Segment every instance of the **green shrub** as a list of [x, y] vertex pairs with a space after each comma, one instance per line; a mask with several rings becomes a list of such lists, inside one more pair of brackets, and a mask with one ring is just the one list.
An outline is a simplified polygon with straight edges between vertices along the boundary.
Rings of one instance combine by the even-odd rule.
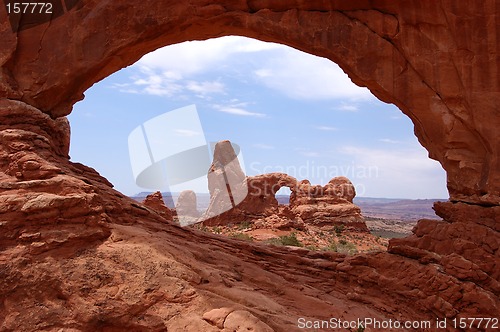
[[335, 225], [334, 227], [335, 233], [336, 231], [337, 236], [341, 235], [344, 230], [345, 226], [342, 224], [338, 225]]
[[198, 229], [199, 230], [203, 232], [209, 232], [209, 229], [205, 226], [196, 226]]
[[264, 242], [271, 245], [279, 246], [283, 245], [280, 238], [272, 238], [267, 240]]
[[330, 251], [337, 252], [338, 250], [337, 246], [335, 242], [331, 242], [329, 246], [323, 248], [324, 251]]
[[247, 221], [245, 221], [241, 222], [238, 226], [238, 229], [241, 230], [243, 230], [251, 228], [252, 225], [251, 222]]
[[249, 241], [253, 241], [253, 238], [247, 234], [243, 233], [234, 233], [236, 234], [231, 234], [230, 237], [233, 238], [241, 240]]
[[289, 235], [285, 235], [281, 236], [278, 238], [273, 238], [266, 241], [266, 243], [273, 245], [280, 246], [292, 246], [303, 247], [303, 245], [297, 238], [294, 232]]
[[340, 240], [342, 241], [339, 241], [338, 250], [339, 253], [343, 253], [345, 254], [352, 255], [358, 252], [356, 245], [352, 243], [348, 242], [344, 240]]
[[289, 235], [286, 235], [280, 236], [281, 243], [286, 246], [293, 246], [302, 247], [303, 245], [297, 238], [294, 232]]

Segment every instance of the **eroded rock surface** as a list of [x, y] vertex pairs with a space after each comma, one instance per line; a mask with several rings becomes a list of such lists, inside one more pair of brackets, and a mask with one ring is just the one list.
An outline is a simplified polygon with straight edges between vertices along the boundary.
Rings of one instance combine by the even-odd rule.
[[151, 194], [150, 194], [144, 199], [143, 204], [148, 207], [154, 210], [168, 221], [173, 221], [173, 216], [174, 214], [172, 210], [166, 206], [162, 195], [160, 191], [158, 191]]
[[196, 218], [200, 217], [200, 213], [197, 208], [197, 200], [196, 193], [191, 190], [186, 190], [181, 192], [178, 198], [176, 206], [176, 210], [178, 214]]
[[[335, 177], [324, 186], [318, 185], [311, 185], [308, 180], [298, 181], [293, 177], [283, 173], [272, 173], [255, 176], [246, 177], [240, 166], [235, 153], [229, 141], [221, 141], [216, 144], [213, 162], [208, 174], [208, 183], [210, 191], [210, 203], [201, 223], [206, 226], [224, 225], [265, 220], [267, 224], [274, 220], [277, 228], [289, 228], [293, 225], [301, 229], [304, 224], [319, 226], [326, 226], [343, 225], [350, 229], [357, 231], [369, 232], [359, 209], [353, 202], [355, 195], [355, 189], [352, 183], [345, 177]], [[282, 187], [288, 187], [291, 191], [289, 206], [280, 206], [275, 196]]]
[[242, 170], [234, 150], [230, 142], [226, 140], [217, 143], [214, 150], [213, 161], [207, 174], [208, 180], [208, 187], [210, 195], [210, 202], [208, 207], [202, 218], [204, 219], [215, 218], [227, 211], [231, 211], [236, 206], [246, 199], [248, 192], [245, 173]]
[[[211, 202], [205, 214], [207, 218], [202, 223], [206, 225], [219, 225], [230, 223], [235, 223], [274, 215], [279, 213], [278, 203], [275, 197], [276, 192], [283, 186], [295, 186], [296, 180], [292, 177], [286, 174], [280, 173], [273, 173], [246, 178], [239, 165], [232, 165], [238, 168], [238, 173], [241, 172], [242, 176], [232, 183], [232, 189], [229, 193], [224, 182], [213, 183], [209, 173], [209, 186], [214, 189], [211, 192]], [[238, 193], [238, 197], [243, 197], [238, 204], [234, 204], [236, 201], [229, 194]], [[214, 163], [216, 163], [216, 156], [214, 156]], [[219, 208], [221, 206], [225, 206], [223, 210]], [[224, 195], [218, 194], [225, 191]], [[214, 205], [217, 209], [213, 209]]]
[[369, 232], [362, 216], [360, 208], [352, 202], [355, 195], [355, 189], [350, 180], [345, 177], [335, 177], [324, 186], [316, 185], [311, 185], [308, 180], [303, 180], [298, 183], [297, 188], [293, 189], [290, 198], [290, 208], [292, 215], [301, 219], [304, 223], [321, 226], [324, 225], [342, 225], [349, 229], [360, 231]]
[[[464, 317], [494, 317], [500, 311], [498, 263], [498, 207], [484, 207], [453, 203], [437, 204], [436, 211], [448, 221], [420, 221], [413, 237], [392, 241], [389, 253], [350, 255], [273, 247], [225, 238], [178, 227], [155, 212], [113, 190], [112, 185], [90, 168], [69, 162], [67, 154], [68, 126], [21, 102], [2, 101], [2, 109], [10, 110], [0, 123], [0, 296], [0, 331], [61, 330], [95, 331], [116, 330], [159, 331], [213, 331], [260, 327], [264, 330], [287, 331], [297, 330], [298, 317], [314, 320], [338, 317], [344, 320], [370, 317], [381, 320], [395, 319], [406, 320]], [[213, 309], [231, 308], [231, 314], [214, 314]]]

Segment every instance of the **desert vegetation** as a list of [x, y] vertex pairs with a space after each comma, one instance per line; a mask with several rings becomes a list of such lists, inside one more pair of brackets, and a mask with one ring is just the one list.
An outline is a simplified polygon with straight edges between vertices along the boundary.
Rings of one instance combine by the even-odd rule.
[[239, 223], [231, 223], [225, 226], [209, 226], [197, 225], [195, 228], [204, 232], [208, 232], [236, 239], [261, 243], [269, 245], [298, 247], [313, 251], [326, 251], [337, 252], [342, 254], [351, 255], [361, 252], [370, 252], [385, 251], [387, 247], [388, 239], [375, 235], [348, 230], [342, 225], [340, 225], [326, 229], [310, 226], [305, 229], [295, 229], [283, 230], [268, 228], [258, 228], [254, 223], [247, 221]]

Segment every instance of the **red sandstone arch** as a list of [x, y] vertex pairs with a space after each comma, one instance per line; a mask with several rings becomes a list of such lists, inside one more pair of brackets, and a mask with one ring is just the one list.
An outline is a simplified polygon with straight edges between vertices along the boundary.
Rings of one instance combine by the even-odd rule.
[[[442, 164], [448, 175], [448, 186], [452, 200], [483, 204], [499, 204], [500, 184], [497, 129], [500, 125], [497, 107], [500, 103], [498, 75], [498, 45], [494, 29], [487, 28], [498, 25], [494, 1], [470, 3], [457, 3], [442, 1], [283, 1], [278, 4], [262, 0], [209, 2], [202, 0], [186, 2], [156, 1], [145, 7], [130, 0], [117, 2], [82, 1], [76, 8], [48, 23], [14, 34], [5, 23], [0, 33], [5, 45], [0, 58], [2, 69], [2, 96], [10, 99], [21, 100], [56, 118], [70, 113], [73, 103], [83, 98], [82, 93], [94, 83], [137, 60], [143, 55], [159, 47], [187, 40], [203, 39], [233, 34], [282, 43], [332, 60], [339, 64], [355, 83], [367, 87], [381, 100], [395, 104], [414, 122], [416, 135], [431, 157]], [[6, 12], [0, 11], [2, 21], [6, 21]]]

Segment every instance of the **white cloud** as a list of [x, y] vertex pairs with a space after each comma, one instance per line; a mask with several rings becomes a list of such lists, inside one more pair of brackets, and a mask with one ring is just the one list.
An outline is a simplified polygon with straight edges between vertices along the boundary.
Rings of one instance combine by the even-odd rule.
[[273, 72], [269, 69], [259, 69], [254, 72], [256, 76], [258, 76], [260, 78], [267, 78], [272, 76]]
[[[131, 86], [121, 86], [120, 91], [136, 93], [144, 93], [161, 96], [172, 96], [190, 92], [198, 93], [203, 97], [208, 94], [222, 93], [224, 89], [224, 84], [220, 82], [201, 82], [193, 83], [194, 76], [209, 72], [217, 72], [222, 73], [235, 64], [237, 54], [255, 53], [256, 62], [249, 61], [247, 66], [238, 66], [238, 71], [242, 72], [242, 79], [253, 76], [257, 82], [267, 87], [278, 91], [292, 98], [306, 100], [323, 100], [347, 98], [353, 100], [374, 98], [367, 89], [356, 86], [338, 66], [330, 60], [298, 51], [284, 45], [268, 43], [253, 39], [235, 36], [229, 36], [203, 41], [192, 41], [168, 46], [157, 50], [144, 56], [134, 65], [141, 73]], [[355, 106], [347, 105], [339, 107], [347, 111], [356, 111]], [[264, 63], [255, 69], [255, 64]]]
[[198, 93], [202, 95], [217, 93], [224, 93], [224, 88], [225, 88], [224, 84], [221, 83], [217, 81], [207, 81], [201, 82], [189, 81], [186, 86], [187, 89], [193, 92]]
[[177, 91], [179, 93], [182, 89], [179, 85], [175, 84], [171, 84], [166, 86], [158, 85], [154, 85], [146, 86], [142, 91], [142, 92], [150, 95], [161, 96], [165, 96], [169, 97], [175, 95]]
[[282, 47], [281, 45], [259, 41], [253, 39], [234, 36], [205, 40], [203, 41], [193, 41], [176, 44], [161, 48], [144, 56], [131, 68], [138, 73], [132, 79], [132, 83], [124, 83], [115, 84], [114, 87], [125, 93], [140, 93], [165, 97], [181, 96], [187, 93], [196, 93], [197, 97], [204, 98], [208, 95], [213, 94], [224, 93], [225, 87], [221, 81], [197, 81], [192, 79], [197, 75], [210, 71], [222, 72], [227, 68], [230, 58], [236, 54], [262, 52]]
[[142, 93], [138, 90], [133, 88], [118, 88], [118, 91], [122, 93], [133, 94], [139, 94]]
[[197, 136], [201, 135], [201, 133], [197, 131], [185, 129], [176, 129], [175, 132], [178, 135], [176, 136], [189, 137]]
[[337, 128], [329, 126], [319, 126], [315, 127], [316, 129], [324, 131], [334, 131], [338, 130]]
[[246, 108], [250, 105], [255, 103], [246, 102], [242, 102], [236, 99], [232, 99], [230, 102], [230, 104], [232, 107], [241, 108]]
[[265, 117], [266, 115], [262, 113], [251, 112], [243, 109], [242, 108], [230, 107], [220, 107], [222, 108], [217, 108], [217, 111], [231, 114], [236, 115], [242, 116], [261, 117]]
[[446, 189], [445, 173], [439, 163], [428, 158], [426, 150], [417, 144], [398, 149], [385, 149], [381, 148], [373, 149], [364, 147], [348, 146], [340, 148], [338, 152], [352, 158], [352, 164], [356, 169], [356, 176], [351, 179], [360, 189], [359, 196], [406, 198], [443, 198], [448, 197]]
[[181, 93], [187, 88], [176, 81], [176, 77], [168, 72], [160, 73], [143, 66], [138, 66], [137, 69], [138, 72], [131, 78], [132, 82], [130, 83], [116, 83], [111, 86], [124, 93], [145, 94], [170, 97]]
[[393, 140], [388, 138], [383, 138], [378, 140], [385, 143], [396, 144], [400, 143], [401, 142], [397, 140]]
[[263, 52], [261, 51], [271, 50], [282, 47], [280, 44], [268, 43], [253, 39], [235, 36], [229, 36], [220, 38], [210, 39], [203, 41], [192, 41], [171, 45], [157, 50], [142, 57], [137, 64], [153, 69], [157, 69], [170, 72], [182, 77], [218, 68], [225, 65], [227, 59], [236, 53]]
[[271, 57], [267, 58], [264, 65], [260, 68], [254, 71], [254, 77], [260, 82], [270, 88], [278, 91], [292, 98], [307, 100], [322, 100], [346, 98], [355, 100], [360, 99], [367, 99], [374, 98], [368, 89], [356, 86], [338, 66], [330, 60], [294, 50], [283, 45], [279, 50], [274, 50]]
[[264, 144], [253, 144], [252, 146], [256, 148], [266, 150], [270, 150], [275, 149], [275, 147], [270, 145]]
[[135, 75], [132, 83], [118, 83], [113, 85], [113, 87], [124, 93], [140, 93], [149, 95], [170, 97], [177, 96], [181, 96], [189, 92], [194, 93], [199, 97], [203, 98], [208, 95], [225, 93], [225, 85], [219, 81], [207, 81], [181, 80], [170, 72], [166, 72], [163, 74], [158, 74], [153, 70], [142, 66], [139, 74]]
[[396, 171], [403, 169], [418, 172], [439, 169], [440, 165], [435, 161], [428, 158], [425, 149], [418, 147], [411, 147], [399, 149], [384, 149], [380, 148], [376, 149], [365, 148], [363, 147], [348, 146], [340, 148], [341, 153], [354, 156], [365, 165], [372, 165], [383, 166], [384, 168]]
[[358, 106], [350, 104], [342, 103], [342, 104], [334, 109], [347, 112], [357, 112], [359, 110]]

